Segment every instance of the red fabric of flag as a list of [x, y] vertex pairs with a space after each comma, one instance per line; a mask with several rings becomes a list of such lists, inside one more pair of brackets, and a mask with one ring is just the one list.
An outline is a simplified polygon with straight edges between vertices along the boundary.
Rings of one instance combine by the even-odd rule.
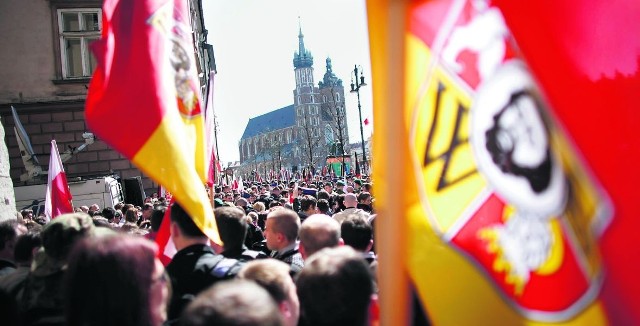
[[637, 108], [638, 91], [640, 87], [640, 38], [628, 31], [640, 31], [640, 7], [636, 1], [622, 1], [586, 0], [579, 3], [567, 0], [548, 2], [497, 0], [496, 4], [500, 8], [530, 67], [542, 85], [556, 116], [561, 120], [595, 175], [612, 198], [615, 212], [609, 226], [599, 244], [606, 273], [600, 296], [605, 306], [610, 323], [614, 325], [640, 324], [640, 283], [636, 280], [640, 271], [640, 248], [637, 241], [637, 231], [640, 227], [639, 210], [636, 187], [640, 182], [637, 163], [640, 159], [640, 137], [636, 137], [640, 126]]

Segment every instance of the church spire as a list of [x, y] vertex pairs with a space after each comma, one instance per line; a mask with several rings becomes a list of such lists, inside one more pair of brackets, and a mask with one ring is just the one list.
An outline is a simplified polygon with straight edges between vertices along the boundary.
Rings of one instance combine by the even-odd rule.
[[294, 57], [293, 62], [295, 68], [299, 68], [310, 67], [313, 65], [313, 58], [310, 52], [305, 48], [304, 43], [304, 36], [302, 32], [300, 18], [299, 16], [299, 36], [298, 34], [299, 41], [299, 47], [298, 51], [294, 53]]

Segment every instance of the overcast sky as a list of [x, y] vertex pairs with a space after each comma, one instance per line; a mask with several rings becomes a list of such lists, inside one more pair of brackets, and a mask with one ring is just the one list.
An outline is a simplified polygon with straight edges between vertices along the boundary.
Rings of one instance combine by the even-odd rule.
[[[326, 71], [325, 61], [328, 56], [332, 59], [333, 72], [344, 81], [349, 135], [352, 142], [360, 141], [357, 95], [349, 93], [351, 74], [356, 64], [362, 66], [368, 86], [361, 88], [362, 118], [372, 120], [371, 75], [365, 4], [363, 0], [207, 0], [203, 4], [205, 27], [208, 31], [208, 43], [213, 44], [218, 74], [215, 79], [214, 108], [219, 123], [218, 138], [218, 149], [223, 163], [239, 160], [238, 143], [250, 118], [293, 104], [293, 90], [295, 86], [293, 60], [294, 53], [298, 48], [299, 16], [304, 36], [305, 47], [310, 50], [314, 58], [314, 78], [316, 86]], [[365, 140], [371, 135], [371, 124], [364, 129]]]

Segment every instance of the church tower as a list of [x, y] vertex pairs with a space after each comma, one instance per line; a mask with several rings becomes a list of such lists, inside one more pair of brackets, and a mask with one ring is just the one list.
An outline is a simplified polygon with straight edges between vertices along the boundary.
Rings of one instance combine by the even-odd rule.
[[310, 51], [305, 48], [304, 37], [300, 24], [298, 37], [299, 41], [298, 50], [294, 54], [293, 61], [296, 87], [293, 92], [294, 98], [294, 105], [296, 117], [296, 139], [297, 145], [294, 151], [294, 156], [299, 159], [299, 166], [304, 167], [312, 166], [316, 167], [321, 165], [325, 158], [324, 142], [320, 141], [321, 139], [320, 97], [318, 87], [315, 86], [313, 74], [313, 57]]

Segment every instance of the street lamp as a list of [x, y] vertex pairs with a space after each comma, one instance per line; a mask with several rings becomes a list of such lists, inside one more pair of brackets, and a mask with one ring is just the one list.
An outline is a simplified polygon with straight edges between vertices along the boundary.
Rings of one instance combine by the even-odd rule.
[[[363, 163], [364, 165], [366, 162], [366, 157], [364, 137], [363, 130], [363, 123], [361, 109], [360, 96], [359, 92], [360, 88], [367, 85], [364, 80], [363, 72], [362, 71], [362, 67], [358, 65], [355, 65], [351, 78], [351, 93], [356, 93], [357, 95], [359, 116], [360, 128], [362, 149]], [[360, 73], [360, 75], [357, 74]]]

